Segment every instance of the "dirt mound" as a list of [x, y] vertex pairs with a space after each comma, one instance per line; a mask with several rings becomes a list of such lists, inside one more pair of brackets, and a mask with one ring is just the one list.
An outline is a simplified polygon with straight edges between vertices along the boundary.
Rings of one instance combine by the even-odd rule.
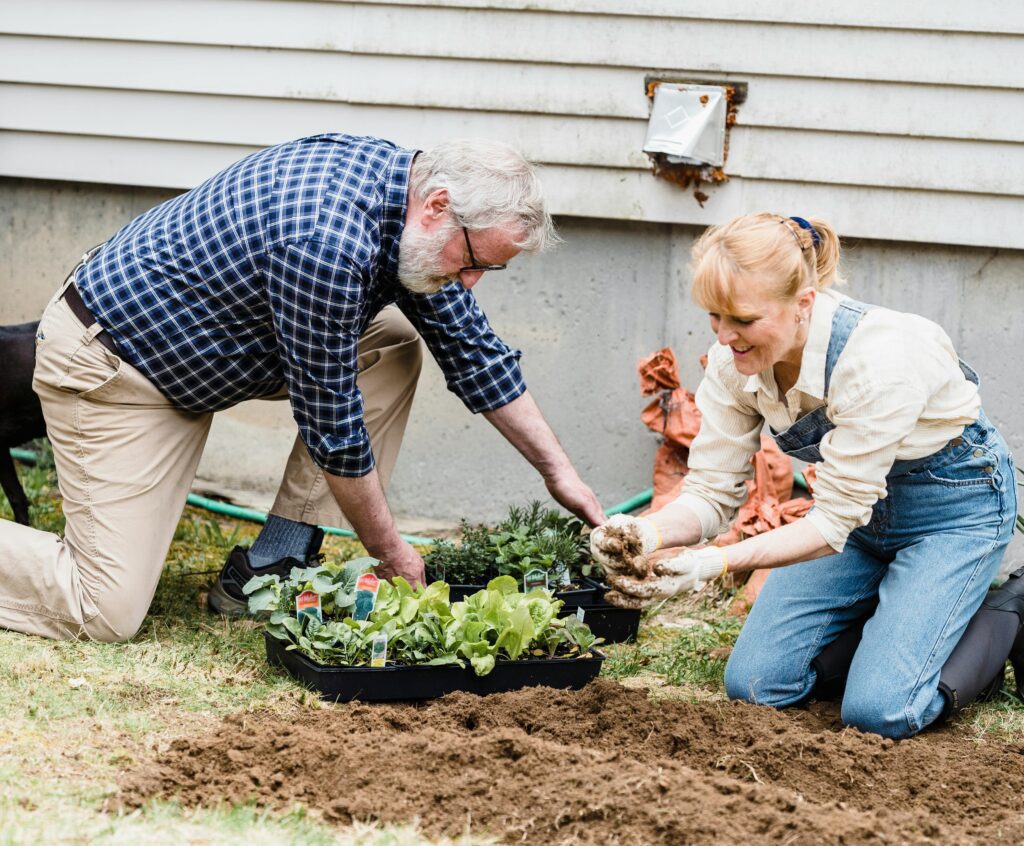
[[121, 794], [130, 808], [153, 796], [174, 797], [189, 805], [251, 800], [278, 806], [300, 801], [338, 823], [365, 818], [393, 822], [418, 819], [427, 834], [491, 833], [512, 844], [752, 843], [805, 844], [1021, 842], [1024, 838], [1024, 747], [994, 742], [979, 743], [952, 730], [938, 730], [899, 744], [840, 726], [832, 709], [781, 712], [734, 703], [651, 703], [643, 693], [599, 680], [578, 693], [533, 689], [483, 698], [459, 694], [425, 705], [374, 706], [354, 704], [307, 712], [291, 719], [260, 713], [232, 716], [207, 737], [176, 740], [165, 755], [132, 773]]

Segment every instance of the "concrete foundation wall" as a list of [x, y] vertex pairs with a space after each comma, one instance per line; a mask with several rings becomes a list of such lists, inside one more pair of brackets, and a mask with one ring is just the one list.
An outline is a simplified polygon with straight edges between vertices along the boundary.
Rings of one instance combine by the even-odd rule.
[[[698, 359], [712, 341], [706, 317], [688, 300], [688, 251], [699, 230], [692, 227], [565, 218], [557, 222], [566, 243], [551, 255], [516, 260], [507, 272], [491, 274], [475, 291], [500, 336], [523, 351], [527, 382], [580, 471], [605, 504], [611, 505], [649, 486], [656, 441], [637, 419], [647, 400], [639, 395], [634, 364], [641, 356], [664, 345], [673, 346], [682, 365], [684, 383], [692, 389], [700, 378]], [[991, 418], [1001, 427], [1019, 456], [1024, 452], [1024, 383], [1020, 376], [1024, 342], [1024, 252], [864, 241], [850, 243], [847, 254], [848, 293], [860, 299], [922, 314], [946, 327], [962, 356], [981, 373], [984, 404]], [[497, 518], [509, 503], [547, 495], [539, 478], [483, 418], [471, 416], [445, 388], [439, 371], [428, 359], [390, 494], [396, 513], [441, 522]], [[36, 318], [67, 269], [82, 251], [173, 192], [4, 178], [0, 182], [0, 320], [6, 324]], [[295, 433], [287, 403], [251, 402], [217, 416], [199, 473], [222, 486], [248, 491], [251, 503], [267, 503]]]

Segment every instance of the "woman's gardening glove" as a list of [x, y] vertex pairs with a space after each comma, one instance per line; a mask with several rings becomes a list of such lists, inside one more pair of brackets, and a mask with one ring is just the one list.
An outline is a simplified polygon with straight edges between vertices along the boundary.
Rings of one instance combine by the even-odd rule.
[[626, 574], [642, 578], [649, 573], [648, 555], [661, 547], [661, 535], [654, 523], [647, 518], [615, 515], [602, 525], [594, 529], [590, 535], [591, 556], [603, 566], [607, 574]]
[[701, 590], [707, 581], [724, 576], [728, 569], [728, 562], [724, 548], [712, 546], [697, 550], [687, 550], [678, 555], [654, 562], [652, 566], [653, 574], [648, 576], [608, 571], [607, 580], [614, 590], [607, 592], [604, 598], [612, 604], [628, 608], [639, 608], [658, 600], [665, 599], [684, 592]]

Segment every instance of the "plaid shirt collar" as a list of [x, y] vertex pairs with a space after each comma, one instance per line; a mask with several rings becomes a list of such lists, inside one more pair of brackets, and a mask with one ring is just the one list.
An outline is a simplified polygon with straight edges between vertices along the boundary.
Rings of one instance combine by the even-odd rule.
[[383, 211], [381, 225], [381, 246], [378, 270], [380, 279], [398, 282], [399, 247], [401, 235], [404, 229], [407, 212], [410, 175], [412, 164], [419, 150], [397, 149], [387, 170], [383, 203]]

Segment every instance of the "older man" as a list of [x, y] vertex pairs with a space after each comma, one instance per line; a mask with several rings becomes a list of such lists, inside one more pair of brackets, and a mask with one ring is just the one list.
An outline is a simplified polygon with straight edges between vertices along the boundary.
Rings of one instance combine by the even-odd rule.
[[422, 155], [374, 138], [320, 135], [272, 147], [249, 156], [194, 189], [141, 215], [78, 265], [47, 307], [39, 328], [35, 379], [54, 452], [67, 522], [65, 539], [8, 522], [0, 526], [0, 626], [50, 637], [122, 640], [134, 635], [146, 615], [214, 413], [248, 399], [288, 397], [299, 431], [269, 522], [251, 549], [232, 552], [209, 598], [215, 611], [244, 612], [243, 584], [254, 572], [283, 572], [317, 554], [322, 536], [316, 525], [348, 519], [385, 574], [421, 581], [424, 562], [397, 532], [381, 486], [397, 453], [419, 369], [418, 335], [426, 342], [452, 389], [473, 412], [480, 412], [539, 470], [555, 500], [594, 525], [602, 520], [601, 506], [576, 472], [527, 391], [518, 364], [519, 355], [493, 333], [470, 291], [485, 271], [500, 270], [521, 251], [539, 252], [555, 238], [535, 173], [524, 159], [504, 144], [453, 141]]

